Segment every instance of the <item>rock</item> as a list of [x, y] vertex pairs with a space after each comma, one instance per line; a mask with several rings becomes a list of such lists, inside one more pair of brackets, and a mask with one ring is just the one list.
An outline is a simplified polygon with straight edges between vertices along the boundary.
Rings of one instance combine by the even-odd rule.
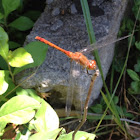
[[77, 10], [74, 3], [73, 5], [72, 3], [71, 8], [71, 14], [76, 14], [77, 12]]
[[57, 20], [53, 22], [52, 26], [50, 28], [51, 31], [56, 31], [63, 26], [63, 22], [61, 20], [57, 19]]
[[[80, 5], [75, 2], [77, 1], [67, 0], [59, 0], [53, 1], [50, 5], [46, 7], [44, 12], [35, 24], [32, 32], [28, 35], [26, 40], [26, 44], [32, 41], [35, 41], [35, 36], [39, 36], [43, 37], [61, 47], [67, 50], [75, 52], [80, 50], [88, 45], [89, 43], [88, 35], [83, 15], [78, 7]], [[53, 48], [49, 47], [46, 60], [38, 70], [35, 76], [32, 77], [21, 85], [24, 88], [34, 88], [38, 90], [38, 92], [52, 92], [51, 99], [50, 98], [51, 103], [56, 105], [59, 107], [66, 102], [66, 98], [67, 90], [69, 86], [70, 60], [70, 59], [61, 52]], [[121, 20], [123, 16], [128, 0], [115, 0], [111, 2], [109, 1], [100, 4], [100, 8], [104, 11], [104, 15], [101, 15], [97, 17], [90, 16], [92, 21], [95, 34], [97, 40], [102, 39], [105, 43], [107, 38], [109, 40], [117, 38], [117, 34], [119, 29]], [[74, 84], [74, 90], [73, 88], [74, 97], [73, 104], [76, 108], [80, 108], [81, 102], [84, 103], [89, 86], [91, 77], [86, 73], [86, 70], [81, 70], [80, 76], [75, 79], [76, 84]], [[107, 47], [103, 47], [99, 52], [100, 57], [104, 76], [106, 78], [107, 73], [110, 67], [114, 54], [114, 44], [112, 44]], [[90, 105], [97, 99], [100, 93], [100, 89], [103, 87], [103, 83], [100, 75], [96, 80], [92, 93], [89, 104]], [[16, 82], [19, 84], [26, 78], [31, 75], [26, 73], [31, 72], [35, 70], [33, 69], [24, 71], [16, 76]], [[74, 4], [78, 12], [74, 11], [75, 14], [70, 14], [69, 10], [70, 11], [72, 8]], [[63, 10], [55, 13], [52, 17], [52, 9], [57, 8]], [[89, 59], [94, 59], [93, 54], [87, 55]], [[92, 11], [92, 2], [88, 4], [90, 4], [90, 8]], [[81, 93], [79, 93], [79, 89], [81, 86]], [[94, 71], [90, 71], [91, 75]]]
[[60, 14], [60, 10], [57, 6], [56, 8], [54, 8], [52, 12], [52, 16], [56, 16]]
[[52, 0], [46, 0], [46, 4], [48, 4], [48, 5], [52, 3], [54, 1]]

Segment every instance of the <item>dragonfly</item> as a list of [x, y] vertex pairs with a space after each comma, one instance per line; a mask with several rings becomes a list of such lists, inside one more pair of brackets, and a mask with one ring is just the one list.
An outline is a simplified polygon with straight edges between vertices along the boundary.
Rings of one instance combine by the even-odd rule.
[[[97, 41], [97, 42], [87, 46], [87, 47], [78, 52], [73, 52], [65, 50], [49, 41], [41, 37], [37, 36], [36, 35], [35, 39], [40, 41], [62, 52], [63, 53], [72, 60], [81, 65], [82, 67], [87, 69], [88, 70], [97, 70], [97, 65], [95, 60], [90, 60], [83, 54], [88, 53], [89, 53], [95, 50], [96, 49], [102, 48], [102, 47], [110, 45], [116, 42], [127, 38], [131, 36], [132, 35], [129, 35], [122, 37], [118, 39], [112, 39], [111, 35], [110, 37], [109, 35], [108, 38], [104, 42], [101, 40]], [[69, 116], [71, 109], [72, 99], [72, 95], [69, 94], [74, 94], [69, 92], [68, 92], [66, 103], [66, 110], [67, 116]], [[72, 75], [72, 68], [70, 72]], [[73, 81], [69, 82], [72, 83], [72, 82]]]

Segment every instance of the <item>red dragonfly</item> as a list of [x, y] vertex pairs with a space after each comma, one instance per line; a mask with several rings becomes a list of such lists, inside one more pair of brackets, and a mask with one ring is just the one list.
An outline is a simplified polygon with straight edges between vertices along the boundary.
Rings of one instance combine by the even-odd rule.
[[[109, 36], [106, 42], [108, 43], [102, 43], [102, 40], [99, 41], [94, 44], [92, 44], [87, 47], [79, 52], [73, 52], [65, 50], [54, 44], [45, 39], [38, 36], [37, 36], [34, 38], [56, 49], [62, 52], [72, 60], [73, 60], [81, 65], [82, 67], [87, 69], [88, 70], [96, 70], [97, 68], [96, 61], [94, 60], [89, 60], [83, 53], [91, 52], [92, 51], [96, 49], [102, 48], [103, 47], [114, 43], [123, 39], [127, 38], [132, 35], [127, 35], [129, 36], [125, 36], [121, 38], [114, 40], [110, 37]], [[73, 99], [69, 97], [71, 97], [73, 96], [69, 94], [71, 93], [67, 93], [70, 95], [67, 95], [66, 110], [67, 115], [69, 116], [71, 109], [71, 104]]]

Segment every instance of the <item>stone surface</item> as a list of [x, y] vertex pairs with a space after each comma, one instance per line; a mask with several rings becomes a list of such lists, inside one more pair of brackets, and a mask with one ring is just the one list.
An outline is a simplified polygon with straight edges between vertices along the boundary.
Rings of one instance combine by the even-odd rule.
[[[79, 4], [76, 0], [61, 0], [53, 1], [47, 0], [47, 5], [44, 12], [40, 17], [35, 24], [33, 29], [29, 35], [28, 35], [26, 40], [26, 44], [30, 42], [35, 40], [35, 36], [39, 36], [43, 37], [48, 40], [65, 49], [73, 52], [78, 51], [85, 47], [89, 44], [88, 34], [86, 28], [83, 15]], [[34, 88], [38, 90], [38, 92], [50, 92], [52, 93], [50, 101], [54, 104], [61, 106], [61, 104], [65, 104], [67, 91], [69, 86], [70, 61], [70, 59], [62, 53], [57, 50], [53, 48], [49, 47], [47, 54], [46, 60], [38, 70], [35, 76], [32, 77], [21, 86], [27, 88]], [[106, 42], [106, 38], [109, 40], [116, 38], [119, 28], [122, 17], [128, 0], [114, 0], [110, 1], [106, 0], [98, 0], [99, 5], [95, 5], [97, 0], [90, 0], [89, 5], [92, 17], [91, 17], [96, 38], [98, 40], [102, 38], [103, 41]], [[74, 95], [74, 99], [73, 104], [76, 108], [80, 108], [81, 100], [84, 102], [86, 98], [86, 96], [90, 82], [90, 76], [86, 72], [86, 70], [81, 70], [80, 76], [75, 79], [76, 84], [74, 84], [74, 90], [73, 88]], [[101, 61], [104, 76], [105, 78], [109, 69], [113, 58], [114, 52], [114, 44], [113, 44], [99, 50], [99, 53]], [[100, 75], [96, 80], [94, 87], [89, 104], [90, 106], [96, 98], [98, 98], [101, 89], [103, 84]], [[31, 69], [21, 73], [16, 77], [17, 83], [21, 83], [23, 80], [29, 76], [31, 72], [36, 69]], [[54, 9], [58, 9], [61, 11], [56, 14], [52, 14]], [[71, 13], [72, 8], [74, 4], [77, 12]], [[91, 54], [87, 54], [89, 59], [95, 59]], [[95, 6], [102, 11], [94, 11]], [[81, 93], [79, 93], [79, 89], [81, 86]], [[101, 16], [97, 16], [99, 12]], [[90, 71], [91, 75], [94, 71]]]

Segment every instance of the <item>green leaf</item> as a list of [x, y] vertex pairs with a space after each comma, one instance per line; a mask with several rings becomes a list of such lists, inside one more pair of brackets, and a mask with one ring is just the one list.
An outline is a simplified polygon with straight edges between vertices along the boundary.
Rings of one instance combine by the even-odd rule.
[[134, 68], [136, 72], [140, 72], [140, 59], [138, 59], [137, 62], [138, 63], [134, 65]]
[[28, 68], [31, 68], [41, 65], [44, 61], [46, 57], [46, 53], [48, 49], [47, 45], [41, 42], [37, 41], [33, 42], [32, 42], [28, 44], [28, 45], [24, 47], [32, 56], [34, 61], [34, 63], [26, 65], [26, 66], [19, 68], [15, 68], [14, 73], [14, 74], [18, 74], [17, 73]]
[[0, 29], [0, 54], [6, 61], [7, 59], [9, 48], [8, 43], [7, 45], [8, 39], [8, 35], [7, 34], [1, 26]]
[[[136, 19], [138, 11], [139, 10], [140, 2], [139, 0], [135, 0], [135, 4], [132, 9], [133, 12], [135, 16]], [[140, 20], [140, 13], [138, 16], [138, 20]]]
[[140, 81], [140, 78], [136, 72], [130, 69], [127, 69], [127, 72], [128, 74], [131, 78], [132, 79], [135, 81]]
[[0, 136], [2, 136], [4, 132], [4, 128], [6, 127], [7, 123], [6, 121], [1, 121], [0, 119]]
[[134, 81], [135, 82], [131, 82], [131, 87], [134, 91], [134, 94], [140, 94], [140, 82]]
[[0, 21], [4, 16], [1, 12], [0, 15]]
[[19, 95], [25, 95], [29, 96], [33, 98], [39, 102], [41, 102], [42, 99], [38, 96], [36, 91], [33, 89], [24, 89], [20, 87], [16, 89], [16, 94]]
[[29, 18], [34, 21], [36, 21], [40, 15], [42, 13], [39, 11], [29, 10], [31, 11], [26, 11], [28, 12], [24, 13], [24, 17], [25, 16]]
[[12, 49], [19, 48], [20, 46], [21, 45], [13, 41], [9, 41], [9, 48]]
[[0, 95], [1, 95], [6, 92], [6, 91], [8, 88], [8, 82], [9, 72], [8, 71], [0, 70]]
[[2, 0], [2, 4], [4, 9], [4, 13], [6, 15], [4, 15], [6, 19], [9, 14], [10, 13], [15, 10], [17, 9], [20, 4], [20, 0]]
[[5, 60], [4, 60], [2, 56], [0, 56], [0, 68], [4, 70], [8, 70], [8, 66]]
[[9, 64], [13, 67], [21, 67], [30, 63], [33, 63], [34, 62], [32, 57], [30, 53], [29, 53], [23, 48], [19, 48], [17, 49], [12, 52], [10, 51], [8, 56], [8, 60]]
[[52, 131], [56, 129], [58, 129], [59, 125], [59, 119], [56, 113], [50, 105], [42, 99], [41, 106], [39, 110], [37, 112], [35, 116], [35, 121], [33, 123], [34, 126], [36, 131], [39, 132], [43, 131], [47, 132], [48, 131]]
[[24, 95], [18, 95], [20, 96], [16, 96], [12, 98], [4, 104], [2, 106], [0, 109], [0, 122], [5, 121], [3, 122], [18, 124], [24, 124], [28, 122], [34, 117], [35, 113], [35, 109], [38, 109], [40, 107], [40, 103], [34, 99], [28, 96]]
[[116, 96], [114, 96], [113, 100], [114, 104], [117, 104], [119, 102], [119, 98]]
[[102, 113], [103, 112], [102, 105], [101, 104], [97, 104], [92, 107], [91, 108], [94, 112], [98, 113]]
[[27, 17], [22, 16], [18, 18], [9, 24], [9, 26], [17, 29], [21, 31], [25, 31], [32, 28], [34, 23], [33, 22], [32, 20]]
[[[31, 140], [39, 140], [37, 139], [44, 140], [55, 140], [61, 131], [61, 134], [65, 133], [65, 132], [64, 128], [62, 131], [62, 128], [60, 128], [49, 132], [40, 132], [33, 135], [28, 139]], [[66, 138], [65, 140], [67, 140]]]
[[137, 42], [136, 40], [135, 45], [138, 50], [140, 50], [140, 42]]
[[[78, 131], [75, 136], [75, 140], [94, 140], [96, 136], [97, 135], [89, 133], [82, 131]], [[62, 135], [59, 135], [61, 136], [57, 139], [60, 140], [72, 140], [72, 136], [73, 132], [70, 132], [70, 133]]]

